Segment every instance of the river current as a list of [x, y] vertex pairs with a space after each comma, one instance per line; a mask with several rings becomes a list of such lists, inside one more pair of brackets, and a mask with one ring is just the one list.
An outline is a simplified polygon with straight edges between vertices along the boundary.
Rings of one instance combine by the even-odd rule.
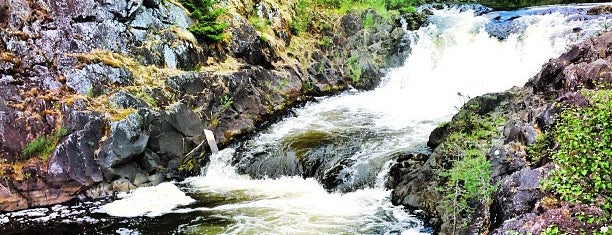
[[[406, 40], [411, 44], [411, 52], [401, 67], [390, 70], [379, 86], [372, 91], [348, 92], [332, 97], [320, 98], [294, 110], [292, 115], [265, 129], [240, 146], [231, 146], [212, 156], [201, 176], [189, 178], [181, 182], [168, 182], [154, 187], [140, 188], [120, 196], [119, 200], [68, 204], [9, 213], [0, 215], [0, 224], [9, 229], [6, 233], [89, 234], [429, 234], [433, 232], [423, 222], [402, 207], [391, 205], [390, 191], [384, 187], [388, 170], [398, 154], [429, 151], [426, 146], [428, 135], [438, 124], [449, 120], [466, 99], [490, 92], [497, 92], [522, 85], [539, 71], [544, 63], [566, 51], [570, 46], [611, 27], [612, 23], [610, 16], [586, 16], [585, 11], [593, 5], [567, 5], [528, 8], [510, 12], [480, 12], [477, 7], [457, 7], [433, 11], [428, 24], [417, 31], [406, 31]], [[239, 173], [232, 164], [237, 156], [248, 155], [249, 151], [266, 154], [270, 158], [284, 158], [287, 154], [280, 154], [288, 141], [295, 141], [296, 136], [311, 132], [352, 140], [352, 151], [325, 150], [325, 154], [335, 155], [348, 159], [352, 163], [337, 173], [338, 190], [327, 190], [316, 179], [291, 176], [253, 178]]]

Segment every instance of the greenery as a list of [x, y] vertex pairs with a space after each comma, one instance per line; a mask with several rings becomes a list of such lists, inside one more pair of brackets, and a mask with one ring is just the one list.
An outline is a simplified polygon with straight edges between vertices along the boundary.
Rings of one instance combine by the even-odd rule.
[[588, 99], [590, 106], [586, 107], [571, 107], [564, 110], [558, 120], [553, 134], [555, 142], [560, 145], [558, 151], [552, 155], [552, 160], [558, 167], [552, 171], [548, 180], [543, 183], [543, 188], [554, 192], [564, 201], [594, 205], [602, 209], [604, 216], [587, 217], [578, 217], [589, 223], [609, 222], [612, 215], [612, 144], [612, 121], [612, 90], [600, 90], [598, 91], [582, 91], [583, 95]]
[[45, 162], [48, 158], [48, 157], [53, 151], [59, 142], [62, 138], [68, 135], [68, 129], [64, 127], [60, 127], [48, 136], [41, 136], [35, 139], [31, 142], [25, 145], [22, 151], [22, 155], [21, 156], [22, 160], [26, 160], [32, 157], [36, 156], [41, 157]]
[[372, 13], [367, 13], [364, 17], [363, 22], [364, 28], [369, 29], [367, 28], [372, 28], [375, 24], [376, 23], [374, 17]]
[[225, 95], [221, 97], [221, 102], [224, 108], [229, 108], [233, 103], [233, 98], [231, 96]]
[[257, 31], [261, 32], [265, 32], [270, 29], [270, 24], [269, 20], [262, 18], [256, 15], [254, 15], [249, 18], [249, 22]]
[[486, 158], [486, 154], [490, 147], [492, 138], [497, 135], [498, 127], [502, 126], [506, 119], [492, 115], [479, 116], [475, 111], [480, 107], [476, 103], [467, 105], [460, 110], [455, 118], [449, 135], [437, 150], [439, 154], [452, 160], [452, 166], [440, 166], [446, 169], [440, 175], [447, 178], [446, 185], [440, 189], [444, 194], [442, 205], [447, 214], [452, 215], [453, 224], [455, 231], [461, 218], [465, 218], [465, 216], [474, 212], [474, 202], [482, 203], [487, 209], [492, 202], [491, 195], [497, 190], [497, 186], [490, 183], [492, 171], [490, 162]]
[[218, 17], [222, 14], [226, 12], [226, 10], [222, 8], [213, 8], [217, 1], [218, 0], [180, 0], [181, 4], [188, 10], [190, 11], [190, 16], [196, 20], [196, 23], [187, 29], [196, 36], [212, 42], [218, 42], [223, 41], [225, 28], [227, 27], [227, 23], [223, 22], [218, 22]]
[[350, 78], [351, 76], [351, 80], [354, 84], [355, 83], [359, 82], [362, 74], [362, 69], [359, 63], [359, 59], [357, 56], [353, 56], [348, 59], [349, 73]]

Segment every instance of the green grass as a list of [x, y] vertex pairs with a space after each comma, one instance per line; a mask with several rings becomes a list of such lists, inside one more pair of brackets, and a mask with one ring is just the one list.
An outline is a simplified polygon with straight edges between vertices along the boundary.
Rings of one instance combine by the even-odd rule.
[[601, 90], [597, 91], [583, 91], [583, 95], [588, 99], [590, 106], [586, 107], [571, 107], [564, 110], [559, 117], [555, 128], [552, 134], [555, 142], [559, 144], [559, 150], [552, 155], [552, 160], [558, 167], [552, 171], [548, 180], [543, 182], [543, 188], [557, 194], [563, 201], [593, 205], [603, 210], [603, 216], [585, 215], [579, 215], [578, 218], [589, 223], [605, 223], [611, 221], [612, 213], [612, 144], [612, 108], [612, 90]]
[[64, 127], [60, 127], [48, 136], [41, 136], [35, 139], [31, 142], [25, 145], [22, 151], [21, 159], [24, 160], [37, 156], [42, 158], [44, 162], [46, 161], [57, 145], [62, 138], [68, 135], [68, 129]]

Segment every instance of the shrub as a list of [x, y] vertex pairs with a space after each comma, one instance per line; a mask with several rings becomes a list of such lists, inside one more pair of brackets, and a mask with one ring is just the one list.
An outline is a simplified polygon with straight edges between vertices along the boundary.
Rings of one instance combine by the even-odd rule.
[[551, 190], [558, 195], [565, 201], [595, 205], [604, 211], [604, 216], [599, 218], [585, 218], [589, 223], [610, 221], [612, 209], [612, 144], [612, 121], [612, 90], [601, 90], [599, 91], [583, 91], [583, 95], [589, 100], [590, 106], [586, 107], [571, 107], [562, 112], [553, 133], [554, 139], [560, 146], [557, 152], [552, 155], [552, 160], [558, 167], [552, 171], [548, 180], [543, 183], [544, 189]]
[[225, 13], [226, 10], [222, 8], [213, 8], [217, 1], [215, 0], [180, 0], [181, 4], [190, 11], [190, 16], [196, 20], [196, 23], [187, 29], [190, 31], [196, 36], [212, 42], [219, 42], [223, 40], [224, 36], [224, 31], [228, 24], [224, 22], [218, 22], [217, 19], [221, 14]]
[[474, 202], [484, 205], [485, 209], [492, 203], [491, 194], [497, 190], [497, 186], [491, 183], [492, 168], [490, 163], [486, 158], [486, 153], [490, 149], [492, 138], [496, 136], [498, 127], [505, 123], [505, 119], [492, 114], [481, 116], [475, 113], [478, 108], [477, 104], [465, 105], [458, 113], [450, 125], [451, 131], [449, 135], [440, 146], [436, 150], [440, 155], [448, 159], [452, 162], [452, 166], [444, 165], [440, 167], [448, 169], [441, 172], [440, 176], [447, 178], [446, 184], [437, 190], [443, 192], [443, 199], [441, 204], [448, 215], [452, 216], [451, 220], [455, 229], [465, 216], [474, 212]]

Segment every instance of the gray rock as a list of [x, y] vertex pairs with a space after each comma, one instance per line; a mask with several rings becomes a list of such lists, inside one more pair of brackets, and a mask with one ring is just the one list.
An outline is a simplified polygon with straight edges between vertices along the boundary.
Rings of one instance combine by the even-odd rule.
[[173, 89], [183, 94], [193, 95], [197, 95], [205, 90], [205, 85], [202, 79], [200, 74], [192, 72], [188, 72], [182, 74], [178, 76], [170, 77], [166, 80], [166, 84]]
[[143, 157], [139, 160], [139, 164], [143, 170], [144, 170], [148, 173], [151, 173], [157, 170], [161, 163], [161, 159], [160, 159], [159, 155], [154, 152], [150, 151], [146, 151]]
[[527, 168], [523, 168], [522, 170], [515, 172], [501, 181], [501, 186], [497, 194], [496, 193], [492, 207], [493, 216], [497, 222], [508, 220], [520, 215], [532, 212], [535, 208], [535, 204], [543, 197], [543, 193], [540, 190], [540, 180], [548, 170], [544, 168], [531, 169]]
[[138, 155], [144, 152], [146, 146], [149, 138], [149, 136], [143, 132], [144, 125], [142, 117], [136, 113], [132, 113], [123, 120], [116, 122], [112, 122], [110, 125], [110, 139], [103, 144], [102, 151], [99, 157], [99, 162], [102, 167], [107, 168], [111, 168], [128, 163], [134, 159]]
[[187, 28], [193, 25], [195, 21], [188, 16], [187, 12], [170, 1], [163, 1], [163, 7], [160, 7], [160, 11], [161, 15], [160, 18], [163, 18], [164, 23], [168, 24], [175, 25], [182, 28]]
[[181, 133], [186, 136], [193, 137], [197, 136], [201, 136], [205, 127], [201, 118], [184, 104], [182, 103], [176, 103], [171, 106], [165, 114], [164, 119], [172, 126]]
[[134, 19], [130, 22], [129, 26], [133, 28], [140, 29], [158, 28], [162, 28], [165, 24], [157, 17], [156, 10], [152, 9], [145, 9], [141, 11], [139, 11], [136, 15], [135, 13]]
[[246, 62], [253, 65], [258, 65], [267, 68], [272, 68], [272, 63], [278, 58], [273, 49], [267, 41], [262, 40], [256, 30], [250, 25], [246, 19], [239, 15], [234, 15], [234, 22], [238, 22], [230, 28], [231, 33], [233, 36], [229, 46], [231, 51], [236, 58], [241, 58]]
[[140, 7], [143, 3], [143, 0], [104, 0], [103, 3], [104, 4], [106, 9], [104, 10], [107, 10], [114, 14], [116, 18], [128, 18], [132, 16], [134, 12], [136, 12]]
[[116, 108], [122, 109], [126, 109], [130, 108], [137, 109], [147, 108], [148, 107], [147, 103], [138, 98], [135, 97], [123, 91], [118, 91], [109, 98], [109, 101], [112, 106]]
[[97, 163], [94, 158], [94, 149], [97, 148], [99, 139], [102, 137], [101, 129], [102, 131], [103, 120], [101, 115], [87, 112], [75, 111], [69, 115], [68, 124], [73, 133], [60, 142], [60, 143], [50, 158], [48, 166], [49, 181], [60, 187], [63, 185], [76, 183], [85, 186], [90, 186], [103, 180], [102, 173]]
[[172, 51], [168, 45], [165, 45], [163, 51], [165, 66], [169, 68], [177, 68], [177, 60], [176, 55], [173, 50]]
[[105, 84], [114, 84], [123, 85], [131, 83], [133, 78], [130, 72], [123, 68], [116, 68], [100, 63], [96, 64], [90, 64], [81, 69], [70, 69], [65, 72], [66, 82], [67, 86], [71, 88], [80, 94], [91, 94], [96, 91], [101, 92], [101, 86]]

